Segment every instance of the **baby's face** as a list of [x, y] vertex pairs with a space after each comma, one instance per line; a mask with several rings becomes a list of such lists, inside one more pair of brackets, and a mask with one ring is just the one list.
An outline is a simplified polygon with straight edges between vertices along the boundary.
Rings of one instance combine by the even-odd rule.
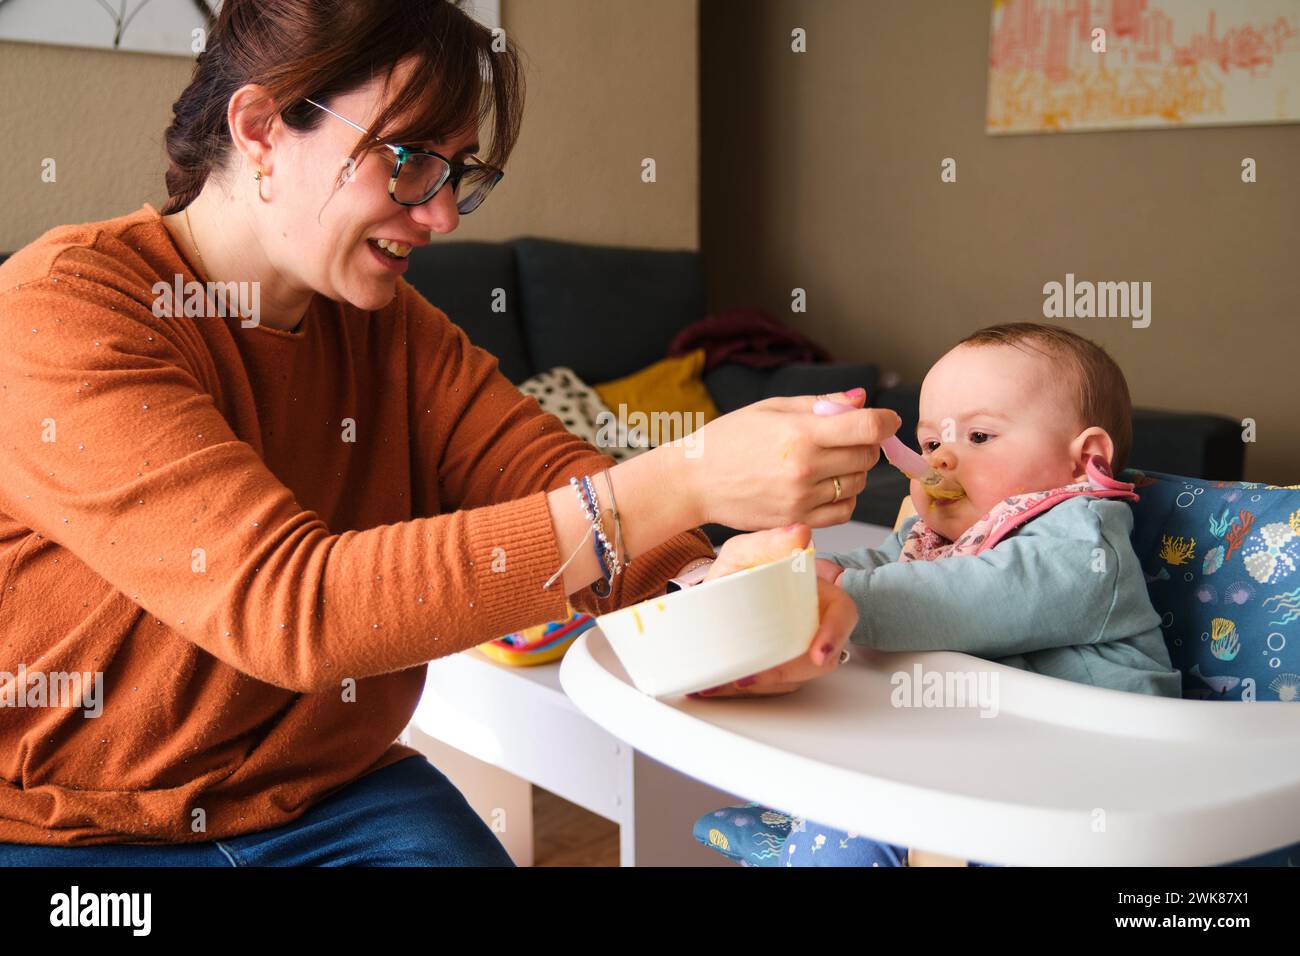
[[949, 352], [934, 365], [922, 384], [917, 435], [921, 452], [938, 472], [957, 481], [966, 490], [966, 497], [952, 501], [931, 499], [916, 480], [911, 481], [911, 495], [916, 511], [932, 529], [953, 541], [998, 503], [1012, 494], [1048, 489], [1068, 484], [1084, 471], [1072, 455], [1072, 444], [1083, 429], [1069, 380], [1049, 357], [1005, 345], [962, 345]]

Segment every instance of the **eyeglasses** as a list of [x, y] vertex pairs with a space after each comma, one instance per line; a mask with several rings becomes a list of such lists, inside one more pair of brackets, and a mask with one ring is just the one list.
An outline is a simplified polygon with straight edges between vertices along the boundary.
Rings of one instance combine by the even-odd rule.
[[[504, 177], [504, 171], [480, 162], [468, 164], [454, 162], [436, 152], [383, 143], [396, 157], [388, 187], [389, 196], [397, 203], [408, 206], [417, 206], [428, 202], [445, 185], [450, 183], [459, 213], [466, 216], [480, 206], [491, 190]], [[368, 132], [365, 128], [315, 101], [308, 99], [304, 101], [339, 119], [363, 133]]]

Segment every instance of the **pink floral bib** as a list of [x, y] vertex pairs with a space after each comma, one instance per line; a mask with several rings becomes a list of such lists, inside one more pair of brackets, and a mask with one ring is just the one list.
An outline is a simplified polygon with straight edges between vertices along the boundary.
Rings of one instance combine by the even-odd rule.
[[993, 547], [1016, 529], [1063, 501], [1078, 496], [1138, 500], [1133, 484], [1120, 481], [1112, 477], [1104, 460], [1095, 454], [1086, 464], [1086, 477], [1068, 485], [1052, 489], [1010, 496], [999, 503], [963, 533], [955, 543], [929, 528], [921, 517], [914, 522], [904, 542], [899, 561], [934, 560], [954, 556], [979, 554]]

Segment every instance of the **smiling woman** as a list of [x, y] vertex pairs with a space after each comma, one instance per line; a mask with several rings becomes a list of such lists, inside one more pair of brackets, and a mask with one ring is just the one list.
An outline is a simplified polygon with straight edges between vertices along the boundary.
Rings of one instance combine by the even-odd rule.
[[[294, 330], [315, 292], [367, 309], [382, 308], [394, 295], [393, 279], [407, 268], [392, 248], [416, 248], [455, 228], [460, 215], [474, 211], [496, 183], [518, 136], [523, 106], [523, 82], [517, 52], [508, 42], [496, 53], [491, 34], [448, 3], [393, 4], [391, 16], [375, 15], [375, 4], [284, 0], [269, 5], [233, 4], [224, 11], [167, 130], [169, 200], [162, 211], [168, 228], [208, 272], [240, 275], [262, 282], [266, 325]], [[484, 125], [492, 132], [488, 157], [466, 161]], [[404, 144], [432, 141], [443, 149], [420, 150]], [[254, 199], [265, 207], [252, 216], [245, 209]]]
[[[846, 521], [882, 438], [898, 427], [895, 413], [858, 408], [830, 420], [812, 415], [813, 397], [771, 399], [711, 421], [698, 435], [707, 456], [666, 445], [617, 465], [512, 386], [489, 355], [400, 277], [411, 250], [453, 230], [496, 186], [519, 130], [523, 95], [517, 54], [447, 0], [226, 0], [167, 133], [169, 200], [107, 221], [53, 228], [0, 266], [0, 673], [85, 672], [103, 676], [104, 705], [94, 718], [63, 707], [24, 708], [0, 722], [0, 863], [290, 863], [509, 864], [501, 845], [436, 767], [396, 740], [421, 698], [426, 662], [580, 610], [601, 614], [661, 593], [670, 578], [715, 556], [700, 522], [750, 529]], [[749, 680], [751, 693], [784, 692], [833, 669], [856, 617], [847, 595], [819, 584], [820, 622], [806, 656]], [[261, 321], [203, 302], [216, 285], [251, 290]], [[808, 544], [804, 525], [768, 540], [771, 559]], [[154, 289], [185, 291], [184, 307], [157, 308]], [[475, 158], [480, 132], [492, 133], [484, 159]]]

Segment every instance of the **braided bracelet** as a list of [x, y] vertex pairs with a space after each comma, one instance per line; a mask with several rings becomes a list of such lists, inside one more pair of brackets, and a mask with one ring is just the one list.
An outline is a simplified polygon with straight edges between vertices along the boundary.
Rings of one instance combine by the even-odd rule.
[[595, 517], [595, 524], [597, 536], [604, 549], [605, 560], [601, 563], [607, 566], [610, 577], [615, 576], [621, 572], [622, 566], [617, 550], [611, 543], [605, 533], [601, 515], [609, 512], [602, 512], [599, 507], [599, 500], [595, 490], [595, 486], [590, 476], [585, 476], [584, 481]]
[[570, 476], [570, 484], [576, 492], [585, 520], [590, 524], [590, 531], [594, 531], [597, 537], [593, 539], [593, 545], [603, 578], [592, 584], [592, 591], [600, 597], [607, 597], [612, 591], [611, 585], [612, 575], [605, 559], [605, 550], [602, 544], [603, 534], [597, 509], [599, 503], [590, 503], [587, 497], [588, 491], [589, 477], [585, 476], [581, 484], [576, 477]]
[[598, 512], [598, 503], [590, 500], [590, 491], [584, 476], [582, 494], [587, 496], [582, 500], [591, 507], [585, 513], [591, 523], [594, 533], [592, 542], [595, 555], [606, 585], [611, 583], [612, 576], [605, 558], [605, 550], [601, 540], [603, 533]]
[[593, 585], [592, 589], [598, 596], [605, 597], [612, 591], [612, 578], [622, 572], [622, 566], [604, 531], [598, 497], [590, 476], [584, 476], [584, 483], [590, 503], [594, 520], [592, 526], [597, 539], [593, 542], [604, 579]]

